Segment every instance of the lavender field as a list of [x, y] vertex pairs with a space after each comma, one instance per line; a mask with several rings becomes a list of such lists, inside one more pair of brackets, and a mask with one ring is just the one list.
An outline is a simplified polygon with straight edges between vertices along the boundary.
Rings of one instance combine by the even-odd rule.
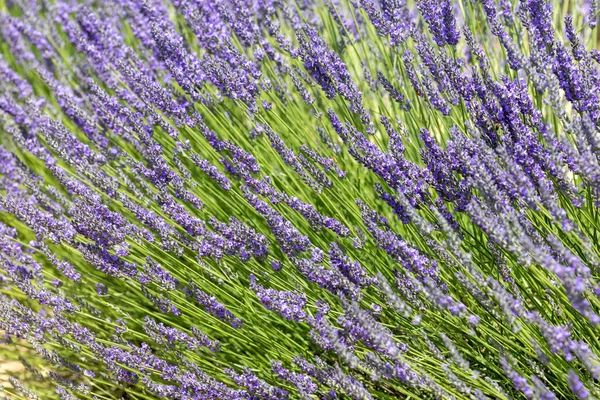
[[597, 0], [69, 0], [0, 0], [0, 331], [1, 399], [165, 399], [196, 400], [471, 399], [600, 399], [600, 36]]

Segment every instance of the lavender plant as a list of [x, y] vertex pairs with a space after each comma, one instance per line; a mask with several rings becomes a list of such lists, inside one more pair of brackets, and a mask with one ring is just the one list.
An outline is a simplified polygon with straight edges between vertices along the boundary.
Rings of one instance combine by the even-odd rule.
[[466, 399], [600, 399], [600, 62], [597, 0], [468, 0], [102, 0], [0, 0], [0, 358], [20, 361], [24, 368], [12, 372], [2, 396], [12, 399]]

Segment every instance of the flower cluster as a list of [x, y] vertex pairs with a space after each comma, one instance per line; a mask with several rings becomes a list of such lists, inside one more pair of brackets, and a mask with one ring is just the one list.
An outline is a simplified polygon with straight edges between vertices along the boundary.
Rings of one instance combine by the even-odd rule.
[[597, 48], [597, 8], [594, 1], [512, 0], [301, 0], [172, 0], [36, 1], [0, 1], [0, 344], [2, 357], [20, 362], [2, 389], [9, 398], [52, 399], [395, 399], [600, 399], [600, 53]]

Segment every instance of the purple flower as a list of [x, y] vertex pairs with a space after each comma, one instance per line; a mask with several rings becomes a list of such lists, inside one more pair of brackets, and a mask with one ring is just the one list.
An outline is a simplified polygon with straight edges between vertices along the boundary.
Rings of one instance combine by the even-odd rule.
[[359, 262], [351, 260], [347, 255], [345, 255], [340, 247], [336, 242], [332, 242], [329, 251], [329, 260], [332, 267], [338, 270], [353, 283], [361, 287], [365, 287], [371, 283], [371, 279], [367, 271], [361, 266]]
[[272, 370], [278, 377], [278, 378], [289, 382], [296, 386], [301, 393], [310, 394], [314, 393], [318, 387], [311, 378], [311, 377], [305, 374], [300, 374], [289, 370], [283, 367], [283, 365], [281, 362], [271, 361]]
[[250, 275], [250, 287], [256, 294], [262, 305], [269, 310], [276, 312], [286, 319], [297, 322], [301, 322], [305, 321], [307, 315], [304, 309], [306, 305], [306, 296], [302, 293], [295, 291], [279, 291], [272, 289], [267, 289], [257, 283], [255, 275]]
[[99, 283], [97, 284], [96, 285], [96, 291], [98, 294], [99, 295], [104, 295], [108, 294], [108, 288], [103, 284]]
[[424, 0], [417, 3], [419, 9], [423, 18], [427, 24], [435, 42], [440, 46], [447, 44], [453, 45], [457, 44], [460, 35], [456, 29], [456, 22], [453, 8], [454, 6], [452, 0], [442, 0], [440, 3], [432, 0]]
[[248, 368], [244, 368], [244, 372], [240, 374], [231, 369], [227, 369], [225, 372], [233, 379], [236, 384], [246, 388], [250, 394], [258, 398], [268, 400], [285, 400], [289, 398], [288, 392], [286, 390], [272, 386], [259, 378]]
[[259, 214], [265, 218], [269, 227], [279, 243], [283, 252], [292, 256], [307, 250], [310, 244], [308, 237], [301, 235], [292, 224], [264, 202], [262, 201], [253, 193], [247, 187], [243, 186], [242, 191], [249, 204], [253, 206]]
[[213, 165], [207, 160], [201, 159], [198, 155], [194, 154], [190, 156], [194, 162], [194, 164], [200, 168], [204, 172], [212, 179], [222, 187], [226, 190], [230, 190], [232, 186], [228, 178], [222, 173]]
[[193, 283], [191, 283], [186, 287], [184, 288], [184, 292], [191, 298], [195, 299], [197, 303], [203, 307], [206, 312], [229, 324], [234, 328], [241, 328], [243, 321], [232, 314], [223, 304], [219, 303], [215, 297], [205, 292]]
[[191, 336], [175, 328], [167, 327], [162, 323], [158, 323], [149, 317], [145, 316], [143, 328], [147, 335], [156, 342], [171, 347], [176, 344], [184, 345], [188, 350], [195, 350], [201, 347], [206, 347], [213, 351], [217, 351], [219, 348], [219, 341], [212, 341], [204, 334], [196, 328], [192, 328], [193, 336]]
[[569, 370], [568, 377], [568, 381], [569, 387], [571, 391], [577, 398], [581, 400], [585, 400], [589, 398], [590, 393], [581, 381], [577, 373], [572, 370]]

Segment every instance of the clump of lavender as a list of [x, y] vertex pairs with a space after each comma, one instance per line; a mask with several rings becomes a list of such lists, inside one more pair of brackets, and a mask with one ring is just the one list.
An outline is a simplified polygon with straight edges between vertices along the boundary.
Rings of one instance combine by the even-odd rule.
[[292, 0], [0, 1], [0, 359], [20, 362], [2, 389], [6, 398], [23, 399], [485, 399], [600, 399], [600, 63], [596, 2], [457, 0]]

